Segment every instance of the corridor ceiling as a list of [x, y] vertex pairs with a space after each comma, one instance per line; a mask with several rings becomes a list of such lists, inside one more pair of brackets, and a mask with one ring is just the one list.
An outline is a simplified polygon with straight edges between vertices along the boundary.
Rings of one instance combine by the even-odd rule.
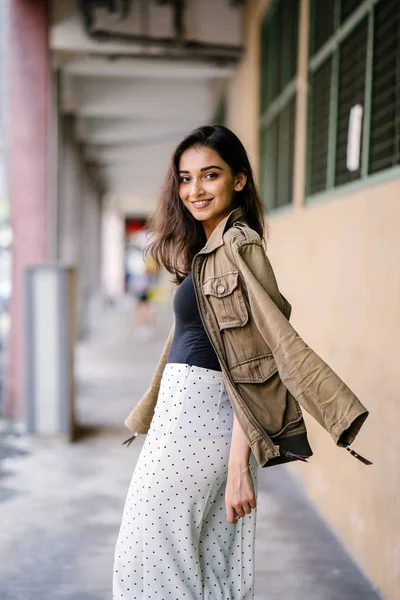
[[91, 0], [52, 0], [50, 42], [55, 71], [59, 74], [59, 110], [65, 115], [73, 115], [76, 140], [83, 146], [85, 159], [100, 172], [108, 191], [116, 197], [122, 211], [127, 215], [146, 216], [152, 211], [167, 168], [171, 151], [183, 136], [195, 127], [212, 122], [222, 97], [225, 82], [231, 77], [242, 54], [243, 9], [240, 2], [228, 0]]

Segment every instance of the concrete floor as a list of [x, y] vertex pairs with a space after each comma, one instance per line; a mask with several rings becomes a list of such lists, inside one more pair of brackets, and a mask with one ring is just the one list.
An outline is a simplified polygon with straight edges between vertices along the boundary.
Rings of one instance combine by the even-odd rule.
[[[54, 439], [0, 437], [0, 600], [112, 600], [111, 585], [113, 552], [127, 487], [144, 438], [140, 438], [127, 449], [120, 444], [129, 434], [121, 424], [127, 412], [147, 387], [171, 319], [167, 313], [159, 317], [157, 337], [148, 342], [134, 339], [130, 309], [126, 308], [99, 313], [94, 332], [89, 341], [80, 344], [77, 352], [78, 398], [77, 414], [81, 427], [81, 437], [73, 445]], [[296, 482], [280, 466], [260, 471], [260, 489], [258, 503], [256, 600], [370, 600], [379, 598], [309, 503]]]

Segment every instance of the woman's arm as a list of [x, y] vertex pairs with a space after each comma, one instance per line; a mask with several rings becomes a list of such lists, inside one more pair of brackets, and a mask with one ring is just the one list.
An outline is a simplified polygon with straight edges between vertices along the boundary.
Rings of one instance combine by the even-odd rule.
[[241, 427], [234, 415], [234, 420], [232, 434], [228, 468], [228, 475], [225, 495], [225, 499], [227, 519], [230, 523], [235, 524], [238, 518], [250, 513], [256, 506], [256, 502], [253, 483], [249, 468], [250, 449], [245, 436]]
[[271, 266], [260, 243], [244, 243], [233, 250], [233, 258], [242, 277], [247, 291], [250, 309], [255, 325], [273, 354], [282, 383], [307, 412], [330, 433], [335, 443], [342, 446], [351, 444], [368, 415], [368, 411], [350, 389], [328, 365], [310, 348], [291, 325], [284, 313], [286, 304], [279, 292]]

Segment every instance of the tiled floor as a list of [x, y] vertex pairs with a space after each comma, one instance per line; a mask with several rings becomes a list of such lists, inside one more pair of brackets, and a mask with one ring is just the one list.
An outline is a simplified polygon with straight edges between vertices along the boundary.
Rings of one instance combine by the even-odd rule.
[[[168, 312], [159, 319], [157, 335], [147, 342], [133, 337], [131, 312], [127, 308], [100, 314], [92, 339], [80, 345], [77, 354], [78, 389], [78, 414], [83, 436], [76, 443], [68, 445], [59, 440], [0, 438], [0, 600], [111, 600], [111, 583], [113, 551], [128, 483], [143, 440], [139, 439], [127, 449], [120, 444], [129, 434], [121, 424], [126, 414], [147, 387], [167, 332], [170, 317]], [[379, 598], [308, 502], [295, 481], [280, 467], [260, 471], [260, 490], [258, 502], [257, 565], [256, 600], [371, 600]]]

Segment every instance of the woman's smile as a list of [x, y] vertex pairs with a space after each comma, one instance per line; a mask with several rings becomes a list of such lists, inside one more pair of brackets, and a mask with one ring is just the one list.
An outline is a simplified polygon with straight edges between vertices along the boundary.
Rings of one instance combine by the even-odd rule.
[[212, 202], [213, 198], [208, 199], [195, 201], [191, 201], [191, 202], [194, 207], [199, 209], [204, 208], [210, 204]]

